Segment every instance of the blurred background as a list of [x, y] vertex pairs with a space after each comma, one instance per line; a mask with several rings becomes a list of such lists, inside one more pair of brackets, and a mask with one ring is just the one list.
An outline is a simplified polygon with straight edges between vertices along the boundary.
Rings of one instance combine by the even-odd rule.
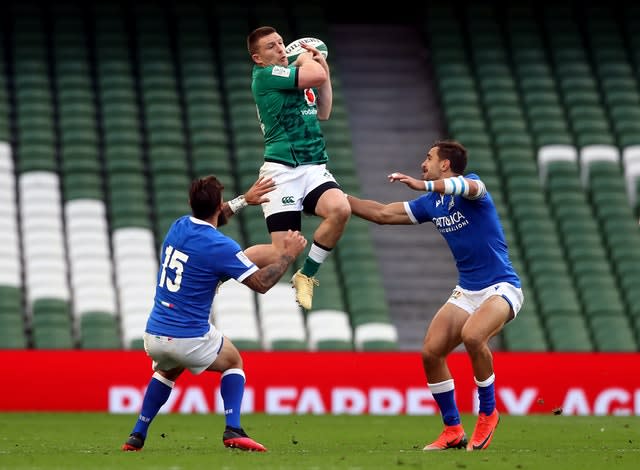
[[[521, 277], [526, 300], [518, 317], [495, 340], [494, 348], [507, 351], [638, 351], [640, 347], [640, 89], [640, 7], [608, 2], [595, 7], [571, 2], [492, 3], [432, 2], [418, 8], [395, 2], [384, 10], [348, 14], [319, 2], [64, 2], [9, 1], [4, 7], [0, 25], [0, 349], [142, 349], [141, 336], [152, 304], [161, 239], [174, 219], [189, 212], [187, 192], [191, 178], [215, 173], [224, 183], [226, 199], [245, 191], [256, 179], [262, 160], [263, 142], [250, 89], [252, 63], [246, 50], [246, 35], [257, 26], [274, 25], [287, 43], [304, 36], [319, 37], [328, 45], [334, 95], [333, 117], [322, 124], [330, 157], [329, 167], [347, 193], [388, 202], [408, 200], [416, 196], [403, 185], [387, 183], [386, 175], [394, 170], [420, 177], [420, 164], [432, 143], [441, 138], [457, 139], [469, 149], [468, 172], [476, 172], [486, 184], [498, 208], [515, 267]], [[434, 227], [378, 227], [353, 216], [337, 248], [319, 272], [313, 310], [303, 311], [295, 303], [287, 275], [269, 294], [258, 296], [233, 280], [222, 285], [211, 318], [242, 350], [339, 351], [419, 351], [427, 324], [456, 284], [456, 270], [447, 246]], [[260, 208], [248, 207], [221, 230], [245, 246], [270, 241]], [[302, 230], [310, 240], [318, 220], [305, 217]]]

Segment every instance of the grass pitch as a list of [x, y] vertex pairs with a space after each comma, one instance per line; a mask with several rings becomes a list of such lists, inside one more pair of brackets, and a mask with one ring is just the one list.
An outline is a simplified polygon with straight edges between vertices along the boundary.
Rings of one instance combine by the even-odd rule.
[[[311, 469], [479, 469], [502, 470], [640, 469], [640, 417], [576, 417], [547, 415], [519, 416], [503, 415], [492, 444], [487, 450], [478, 452], [451, 450], [440, 452], [422, 452], [422, 446], [436, 437], [442, 426], [438, 416], [329, 416], [294, 415], [280, 416], [256, 414], [243, 416], [243, 424], [249, 435], [269, 448], [268, 453], [250, 453], [223, 448], [221, 439], [224, 423], [221, 415], [159, 415], [152, 425], [143, 452], [124, 452], [119, 449], [134, 424], [135, 416], [92, 413], [0, 413], [0, 469], [103, 469], [126, 470], [162, 469], [181, 470], [206, 468], [224, 470], [261, 469]], [[466, 415], [462, 419], [469, 436], [472, 432], [476, 417]]]

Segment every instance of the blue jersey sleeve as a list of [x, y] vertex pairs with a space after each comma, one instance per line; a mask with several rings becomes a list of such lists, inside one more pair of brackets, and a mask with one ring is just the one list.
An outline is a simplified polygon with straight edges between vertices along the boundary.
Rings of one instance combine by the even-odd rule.
[[434, 205], [434, 200], [439, 198], [439, 194], [433, 193], [427, 193], [417, 198], [407, 202], [405, 202], [405, 210], [414, 224], [421, 224], [425, 222], [432, 221], [433, 215], [431, 209]]
[[225, 237], [225, 244], [224, 248], [220, 250], [220, 257], [218, 266], [220, 266], [219, 277], [223, 279], [233, 278], [240, 282], [259, 269], [244, 253], [237, 242], [230, 238]]

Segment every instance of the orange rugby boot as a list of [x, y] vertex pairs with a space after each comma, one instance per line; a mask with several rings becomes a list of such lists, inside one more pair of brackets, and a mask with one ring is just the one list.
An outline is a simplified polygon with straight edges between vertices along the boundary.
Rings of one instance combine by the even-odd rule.
[[423, 451], [428, 451], [452, 449], [461, 449], [467, 447], [467, 437], [461, 424], [458, 425], [446, 426], [438, 438], [430, 444], [426, 445], [423, 449]]
[[250, 438], [242, 428], [234, 428], [227, 426], [223, 435], [223, 443], [225, 447], [231, 448], [235, 448], [247, 451], [265, 452], [267, 451], [266, 447]]
[[495, 409], [489, 416], [484, 413], [479, 413], [478, 419], [470, 441], [468, 444], [467, 449], [469, 451], [486, 449], [489, 445], [493, 437], [495, 430], [498, 425], [500, 418], [497, 409]]

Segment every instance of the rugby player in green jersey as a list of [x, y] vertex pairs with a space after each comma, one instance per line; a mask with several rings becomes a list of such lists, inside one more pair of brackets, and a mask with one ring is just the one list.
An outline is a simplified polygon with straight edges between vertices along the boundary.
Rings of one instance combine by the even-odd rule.
[[302, 46], [308, 51], [300, 54], [293, 64], [289, 64], [283, 39], [275, 29], [264, 25], [250, 33], [247, 38], [247, 47], [254, 64], [252, 75], [252, 90], [264, 139], [264, 163], [258, 172], [261, 177], [274, 179], [276, 185], [269, 202], [262, 205], [266, 223], [272, 239], [271, 245], [256, 245], [245, 252], [259, 267], [269, 264], [278, 252], [288, 230], [301, 230], [302, 211], [323, 218], [314, 234], [312, 245], [301, 269], [294, 274], [292, 283], [296, 290], [296, 300], [305, 309], [311, 309], [314, 286], [318, 285], [315, 275], [340, 238], [351, 215], [351, 210], [342, 190], [326, 166], [328, 159], [324, 137], [318, 121], [329, 119], [333, 100], [330, 70], [325, 57], [315, 48], [307, 44]]

